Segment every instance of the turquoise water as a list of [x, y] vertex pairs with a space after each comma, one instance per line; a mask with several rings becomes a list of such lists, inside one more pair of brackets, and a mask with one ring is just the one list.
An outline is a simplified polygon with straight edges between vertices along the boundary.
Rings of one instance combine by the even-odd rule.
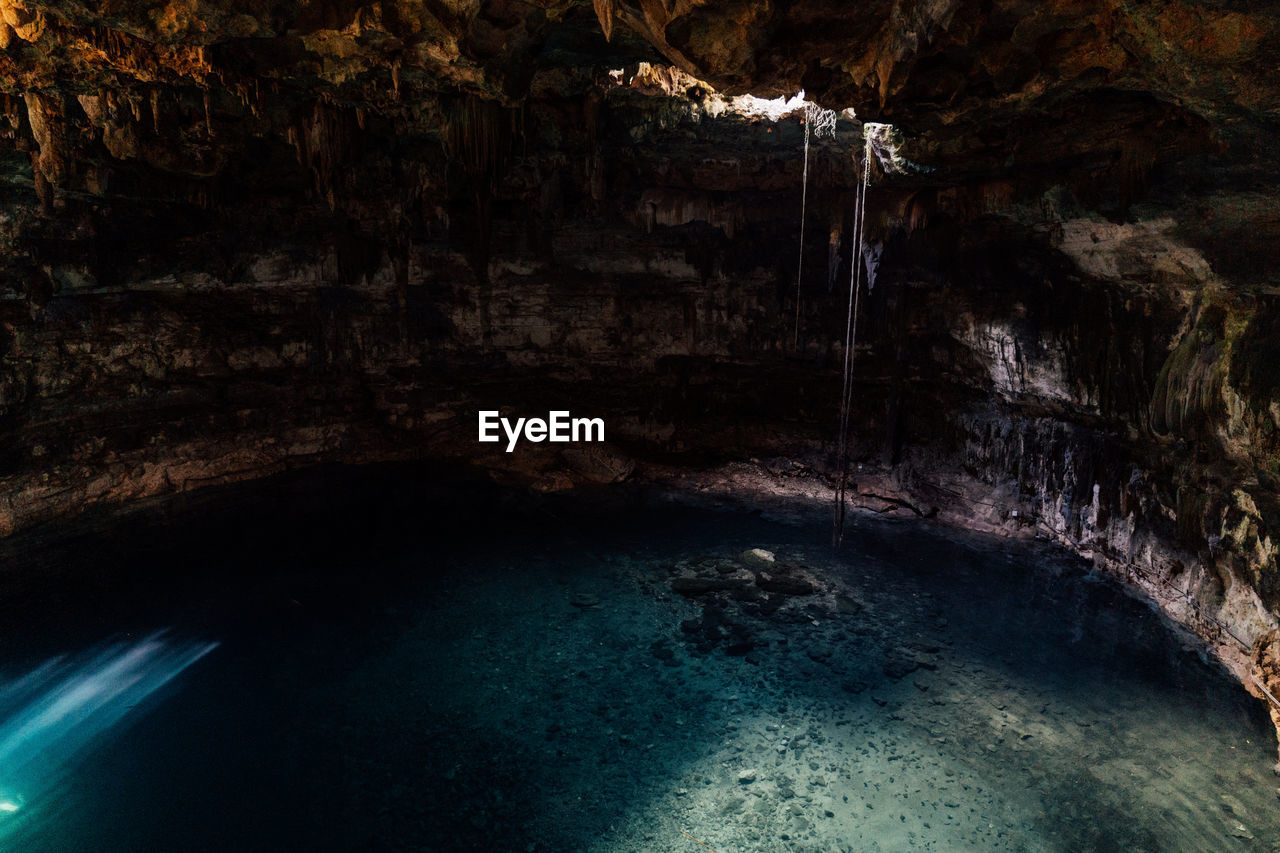
[[[556, 502], [409, 468], [316, 473], [141, 516], [39, 557], [52, 582], [8, 560], [0, 673], [0, 801], [0, 846], [19, 851], [486, 851], [1239, 850], [1280, 850], [1274, 734], [1257, 702], [1175, 641], [1155, 614], [1052, 550], [954, 534], [914, 523], [857, 517], [841, 550], [831, 550], [823, 507], [788, 524], [754, 513], [697, 509], [633, 491]], [[748, 548], [768, 549], [798, 586], [787, 593], [766, 591], [738, 556]], [[672, 590], [690, 577], [727, 588], [686, 595]]]

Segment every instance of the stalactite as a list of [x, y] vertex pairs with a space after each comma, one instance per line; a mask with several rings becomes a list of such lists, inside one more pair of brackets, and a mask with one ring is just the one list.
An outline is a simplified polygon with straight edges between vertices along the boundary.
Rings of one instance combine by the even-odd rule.
[[22, 128], [22, 115], [13, 97], [7, 93], [0, 96], [0, 107], [2, 107], [5, 121], [9, 128], [6, 136], [10, 138]]
[[911, 196], [906, 205], [904, 217], [904, 225], [908, 235], [927, 228], [931, 216], [936, 212], [938, 204], [937, 191], [933, 188], [921, 190]]
[[1125, 147], [1116, 164], [1110, 171], [1109, 177], [1119, 193], [1119, 201], [1122, 208], [1126, 210], [1145, 194], [1150, 184], [1150, 177], [1157, 160], [1157, 154], [1152, 143], [1135, 143]]
[[390, 250], [392, 257], [396, 289], [397, 322], [400, 351], [403, 358], [408, 355], [409, 343], [408, 299], [410, 270], [413, 247], [412, 239], [408, 235], [407, 224], [403, 220], [400, 224], [400, 232]]
[[614, 13], [613, 0], [593, 0], [594, 9], [599, 20], [600, 25], [607, 42], [611, 41], [614, 23]]
[[65, 106], [60, 96], [29, 91], [24, 97], [33, 140], [39, 152], [33, 161], [33, 168], [40, 172], [50, 185], [58, 186], [62, 184], [70, 168], [67, 134]]
[[187, 194], [189, 202], [207, 210], [211, 209], [211, 194], [209, 188], [203, 184], [197, 184], [189, 189]]
[[346, 110], [317, 101], [310, 115], [287, 129], [285, 138], [295, 149], [299, 164], [311, 172], [317, 193], [327, 200], [331, 208], [336, 208], [338, 187], [336, 181], [347, 172], [345, 167], [353, 156], [355, 135], [351, 114]]
[[982, 199], [982, 215], [1005, 212], [1012, 204], [1014, 195], [1014, 188], [1012, 183], [1007, 181], [996, 181], [982, 184], [980, 188]]
[[841, 261], [840, 252], [844, 222], [842, 211], [838, 211], [835, 216], [830, 226], [828, 242], [828, 258], [827, 285], [828, 293], [832, 290], [837, 280]]
[[448, 158], [460, 164], [472, 179], [483, 180], [494, 187], [504, 174], [512, 153], [516, 137], [522, 134], [522, 111], [508, 109], [493, 101], [471, 96], [462, 99], [446, 109], [443, 125], [442, 140]]
[[47, 217], [53, 215], [53, 187], [41, 169], [37, 156], [33, 151], [32, 160], [34, 187], [41, 206], [42, 214]]
[[460, 166], [467, 176], [474, 202], [477, 220], [471, 261], [477, 278], [486, 281], [491, 227], [492, 199], [507, 170], [517, 137], [523, 135], [523, 110], [505, 108], [496, 102], [469, 96], [446, 106], [441, 139], [447, 158]]
[[880, 262], [884, 247], [882, 243], [877, 243], [861, 246], [861, 254], [866, 273], [867, 289], [869, 295], [873, 292]]

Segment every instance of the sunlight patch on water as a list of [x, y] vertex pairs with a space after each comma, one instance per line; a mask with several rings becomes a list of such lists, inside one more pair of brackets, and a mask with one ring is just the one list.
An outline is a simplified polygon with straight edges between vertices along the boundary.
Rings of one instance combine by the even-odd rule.
[[60, 655], [22, 674], [0, 673], [0, 840], [20, 814], [25, 816], [34, 810], [29, 805], [46, 803], [75, 764], [88, 750], [102, 743], [108, 732], [176, 676], [217, 647], [217, 643], [175, 642], [159, 632], [137, 641], [117, 642], [98, 646], [73, 655]]

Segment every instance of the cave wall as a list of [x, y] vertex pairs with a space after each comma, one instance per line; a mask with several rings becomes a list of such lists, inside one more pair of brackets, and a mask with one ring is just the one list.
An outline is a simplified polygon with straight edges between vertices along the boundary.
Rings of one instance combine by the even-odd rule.
[[[894, 121], [894, 150], [874, 162], [867, 235], [884, 253], [859, 317], [852, 443], [860, 481], [962, 524], [1059, 540], [1141, 587], [1243, 673], [1241, 647], [1275, 623], [1280, 604], [1275, 542], [1280, 518], [1280, 319], [1277, 89], [1257, 69], [1274, 62], [1276, 19], [1269, 5], [877, 3], [855, 16], [829, 5], [551, 3], [194, 3], [157, 5], [3, 2], [0, 61], [0, 535], [69, 519], [91, 506], [117, 505], [321, 462], [445, 457], [470, 461], [544, 490], [625, 477], [638, 461], [697, 465], [769, 454], [799, 459], [825, 477], [836, 425], [862, 119]], [[606, 419], [610, 447], [582, 454], [527, 446], [515, 455], [475, 443], [475, 411], [502, 406], [527, 416], [558, 407]], [[805, 133], [800, 110], [777, 120], [751, 112], [731, 94], [790, 94], [800, 87], [842, 113], [833, 137], [812, 140], [798, 341], [796, 273]]]

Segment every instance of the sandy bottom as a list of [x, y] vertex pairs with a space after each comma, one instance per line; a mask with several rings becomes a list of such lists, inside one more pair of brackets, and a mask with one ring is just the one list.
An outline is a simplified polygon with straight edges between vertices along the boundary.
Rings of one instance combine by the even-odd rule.
[[[269, 563], [247, 569], [245, 551], [211, 559], [180, 585], [149, 584], [146, 600], [118, 610], [109, 594], [94, 605], [101, 618], [79, 640], [167, 626], [174, 642], [220, 643], [74, 755], [57, 752], [56, 782], [0, 778], [0, 792], [41, 791], [0, 820], [0, 841], [23, 851], [431, 850], [544, 851], [759, 851], [979, 850], [1280, 851], [1280, 781], [1273, 773], [1275, 738], [1257, 701], [1177, 643], [1157, 615], [1051, 549], [953, 534], [918, 524], [857, 517], [841, 549], [830, 548], [824, 512], [801, 524], [641, 500], [605, 512], [524, 498], [478, 511], [401, 505], [380, 523], [397, 535], [319, 549], [271, 548]], [[30, 642], [0, 670], [10, 684], [39, 660]], [[331, 518], [313, 515], [295, 529], [304, 532]], [[62, 633], [37, 644], [42, 653], [64, 641]]]

